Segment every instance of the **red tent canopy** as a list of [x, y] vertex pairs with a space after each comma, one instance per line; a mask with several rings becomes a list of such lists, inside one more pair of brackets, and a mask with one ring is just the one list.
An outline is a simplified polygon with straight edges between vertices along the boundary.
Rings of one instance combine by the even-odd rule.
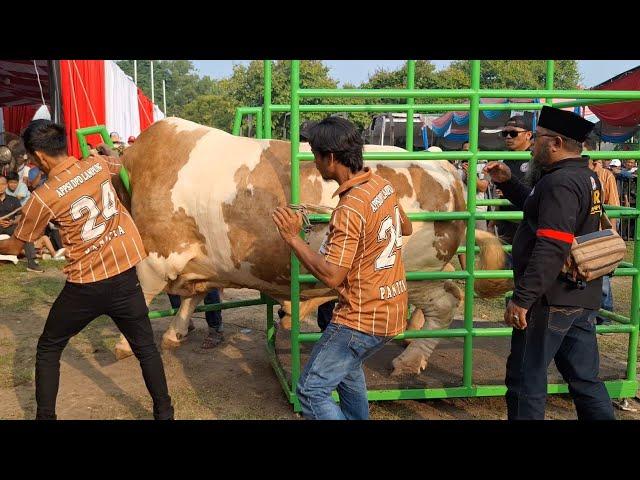
[[[616, 126], [637, 126], [640, 122], [640, 101], [615, 103], [590, 106], [590, 109], [596, 114], [599, 119], [605, 123]], [[635, 68], [614, 77], [594, 87], [593, 90], [633, 90], [640, 91], [640, 66]]]

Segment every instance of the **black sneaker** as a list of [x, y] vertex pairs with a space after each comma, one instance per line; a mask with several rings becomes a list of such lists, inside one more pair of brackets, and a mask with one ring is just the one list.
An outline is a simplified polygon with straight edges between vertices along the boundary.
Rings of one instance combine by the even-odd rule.
[[28, 264], [26, 270], [29, 272], [39, 273], [43, 273], [44, 272], [44, 268], [43, 268], [37, 264]]

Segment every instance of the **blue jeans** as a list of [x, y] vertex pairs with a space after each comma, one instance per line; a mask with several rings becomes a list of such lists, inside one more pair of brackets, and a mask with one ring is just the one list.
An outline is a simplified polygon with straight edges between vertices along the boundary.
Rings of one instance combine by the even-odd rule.
[[[207, 311], [205, 314], [206, 321], [209, 327], [214, 329], [219, 332], [222, 331], [222, 320], [221, 311]], [[204, 299], [204, 304], [207, 305], [220, 303], [219, 289], [213, 289], [207, 293]], [[180, 296], [169, 294], [168, 295], [172, 308], [179, 308], [181, 304]]]
[[[360, 332], [343, 325], [331, 322], [315, 345], [301, 375], [297, 387], [297, 394], [302, 407], [302, 415], [308, 419], [343, 420], [366, 420], [369, 416], [367, 393], [364, 372], [362, 368], [363, 361], [382, 348], [393, 337], [381, 337]], [[339, 405], [332, 399], [332, 392], [335, 388], [341, 400]]]
[[514, 329], [511, 341], [511, 352], [507, 361], [507, 370], [505, 382], [507, 387], [506, 400], [509, 420], [544, 420], [547, 391], [547, 371], [552, 359], [555, 363], [567, 384], [576, 408], [579, 420], [611, 420], [615, 419], [611, 401], [603, 382], [598, 379], [599, 363], [599, 356], [595, 330], [595, 311], [574, 307], [558, 307], [543, 305], [537, 301], [527, 313], [527, 327], [523, 330]]
[[[601, 308], [612, 312], [614, 307], [613, 302], [613, 295], [611, 285], [611, 277], [606, 275], [601, 278], [603, 279], [602, 286], [602, 295]], [[597, 318], [598, 323], [610, 323], [610, 320], [599, 316]]]

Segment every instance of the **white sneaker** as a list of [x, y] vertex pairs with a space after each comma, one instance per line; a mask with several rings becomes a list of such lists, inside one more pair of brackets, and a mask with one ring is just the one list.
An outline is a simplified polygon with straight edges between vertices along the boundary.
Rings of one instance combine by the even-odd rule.
[[55, 254], [53, 257], [54, 260], [65, 260], [65, 258], [66, 248], [61, 248], [55, 252]]

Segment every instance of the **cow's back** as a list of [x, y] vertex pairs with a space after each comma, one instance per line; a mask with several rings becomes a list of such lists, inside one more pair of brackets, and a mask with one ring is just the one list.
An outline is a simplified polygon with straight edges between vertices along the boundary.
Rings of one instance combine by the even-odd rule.
[[[123, 162], [131, 177], [131, 210], [150, 257], [143, 268], [170, 281], [169, 289], [180, 283], [205, 281], [216, 285], [255, 288], [274, 293], [289, 290], [289, 250], [281, 239], [270, 217], [275, 207], [288, 204], [290, 197], [290, 142], [247, 139], [181, 119], [167, 118], [154, 124], [139, 136], [134, 145], [126, 150]], [[463, 188], [454, 168], [446, 161], [378, 162], [369, 165], [393, 184], [405, 211], [450, 211], [464, 209]], [[414, 233], [405, 244], [404, 255], [408, 271], [412, 270], [414, 264], [437, 270], [450, 259], [458, 245], [464, 226], [461, 222], [414, 223]], [[331, 195], [338, 186], [333, 182], [324, 182], [311, 161], [301, 163], [300, 189], [301, 203], [334, 207], [338, 200]], [[317, 250], [327, 226], [317, 224], [309, 238], [312, 248]], [[404, 151], [395, 147], [367, 146], [366, 151]], [[307, 144], [301, 144], [301, 151], [309, 150]], [[179, 276], [182, 281], [172, 282]]]

